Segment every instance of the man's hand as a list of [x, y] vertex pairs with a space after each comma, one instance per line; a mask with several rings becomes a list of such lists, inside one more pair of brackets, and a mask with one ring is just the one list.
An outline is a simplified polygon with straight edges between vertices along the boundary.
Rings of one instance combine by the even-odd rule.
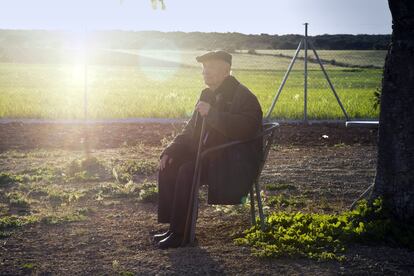
[[168, 156], [169, 155], [164, 154], [161, 159], [160, 162], [160, 170], [162, 170], [166, 167], [167, 163], [170, 164], [172, 163], [173, 159]]
[[210, 105], [210, 104], [206, 102], [201, 101], [197, 104], [196, 109], [200, 114], [200, 115], [204, 117], [205, 116], [207, 116], [211, 106]]

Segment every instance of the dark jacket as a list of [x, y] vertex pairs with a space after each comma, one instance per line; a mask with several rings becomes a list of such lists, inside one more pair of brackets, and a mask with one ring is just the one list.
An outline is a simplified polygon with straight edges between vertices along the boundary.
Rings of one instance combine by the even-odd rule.
[[[199, 100], [209, 102], [211, 107], [206, 118], [206, 130], [207, 136], [204, 140], [203, 150], [215, 146], [233, 141], [250, 139], [262, 131], [262, 111], [256, 96], [247, 88], [236, 80], [233, 76], [228, 76], [214, 92], [207, 88], [202, 91]], [[243, 197], [249, 192], [250, 186], [257, 174], [262, 152], [262, 139], [235, 146], [209, 154], [203, 163], [207, 169], [208, 198], [208, 204], [240, 204]], [[195, 157], [201, 131], [202, 117], [195, 110], [182, 131], [160, 155], [166, 154], [173, 158], [179, 156], [186, 155]]]

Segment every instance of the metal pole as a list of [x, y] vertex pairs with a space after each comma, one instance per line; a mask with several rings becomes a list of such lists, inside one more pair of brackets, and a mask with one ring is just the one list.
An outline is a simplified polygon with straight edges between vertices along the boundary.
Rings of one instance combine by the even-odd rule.
[[324, 74], [331, 89], [339, 104], [341, 109], [345, 116], [347, 121], [349, 121], [349, 117], [338, 96], [332, 83], [331, 82], [329, 77], [318, 55], [316, 51], [311, 42], [309, 42], [309, 45], [313, 51], [314, 54]]
[[85, 26], [84, 39], [84, 44], [83, 42], [84, 51], [84, 116], [85, 122], [88, 118], [88, 114], [87, 110], [88, 104], [88, 98], [87, 96], [88, 92], [87, 88], [88, 78], [88, 54], [87, 43], [88, 45], [87, 38], [87, 30]]
[[304, 57], [304, 121], [307, 122], [307, 83], [308, 73], [307, 69], [308, 49], [308, 23], [304, 23], [305, 27], [304, 47], [305, 54]]
[[259, 214], [260, 222], [261, 226], [261, 230], [264, 231], [265, 231], [265, 219], [263, 211], [262, 201], [260, 193], [260, 188], [258, 180], [253, 184], [255, 185], [255, 189], [257, 198]]
[[250, 204], [251, 214], [252, 226], [255, 225], [256, 221], [255, 208], [255, 204], [254, 206], [255, 202], [254, 195], [253, 184], [250, 189], [250, 193], [249, 191], [250, 197]]
[[87, 28], [85, 25], [83, 41], [84, 59], [84, 123], [83, 127], [84, 137], [84, 148], [87, 160], [90, 156], [89, 136], [87, 123], [88, 119], [88, 33]]
[[291, 62], [288, 67], [288, 69], [285, 74], [281, 84], [275, 97], [267, 114], [265, 118], [265, 120], [268, 120], [269, 119], [272, 112], [284, 86], [290, 73], [293, 66], [296, 60], [301, 48], [303, 40], [301, 40], [298, 46], [294, 56], [291, 61]]
[[349, 208], [351, 210], [353, 210], [359, 201], [364, 198], [367, 197], [368, 193], [371, 192], [374, 186], [374, 184], [371, 184], [357, 199], [353, 202]]

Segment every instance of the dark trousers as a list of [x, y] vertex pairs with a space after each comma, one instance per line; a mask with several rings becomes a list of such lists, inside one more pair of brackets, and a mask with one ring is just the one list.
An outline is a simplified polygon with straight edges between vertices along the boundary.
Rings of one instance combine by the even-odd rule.
[[[170, 230], [179, 234], [184, 234], [185, 225], [187, 216], [188, 206], [190, 199], [191, 189], [195, 166], [195, 158], [188, 158], [174, 159], [171, 164], [167, 164], [165, 168], [158, 173], [158, 223], [170, 223]], [[205, 172], [206, 162], [203, 162], [201, 177], [201, 181], [205, 180]]]

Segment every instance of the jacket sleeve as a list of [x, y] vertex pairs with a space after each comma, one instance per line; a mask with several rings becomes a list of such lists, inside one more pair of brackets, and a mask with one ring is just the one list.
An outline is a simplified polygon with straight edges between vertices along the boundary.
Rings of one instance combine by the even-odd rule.
[[218, 111], [214, 106], [211, 107], [207, 116], [206, 117], [206, 122], [212, 127], [227, 137], [234, 140], [243, 140], [253, 138], [261, 128], [262, 120], [262, 111], [259, 103], [255, 95], [249, 93], [244, 95], [243, 99], [241, 99], [240, 107], [238, 111], [234, 113]]
[[[171, 157], [186, 154], [190, 154], [194, 153], [195, 149], [193, 148], [194, 144], [193, 140], [195, 136], [194, 132], [196, 131], [196, 124], [199, 119], [198, 116], [198, 112], [195, 108], [190, 119], [185, 126], [180, 134], [177, 135], [173, 140], [163, 151], [160, 156], [161, 159], [164, 154], [166, 154]], [[209, 89], [205, 89], [201, 91], [199, 99], [194, 107], [198, 104], [199, 101], [204, 100], [208, 97], [209, 93]]]
[[173, 158], [178, 155], [182, 154], [189, 153], [191, 150], [193, 135], [195, 128], [195, 124], [197, 120], [197, 115], [198, 111], [194, 110], [192, 116], [188, 122], [186, 124], [181, 133], [176, 136], [173, 140], [163, 151], [160, 156], [161, 159], [164, 154], [166, 154]]

